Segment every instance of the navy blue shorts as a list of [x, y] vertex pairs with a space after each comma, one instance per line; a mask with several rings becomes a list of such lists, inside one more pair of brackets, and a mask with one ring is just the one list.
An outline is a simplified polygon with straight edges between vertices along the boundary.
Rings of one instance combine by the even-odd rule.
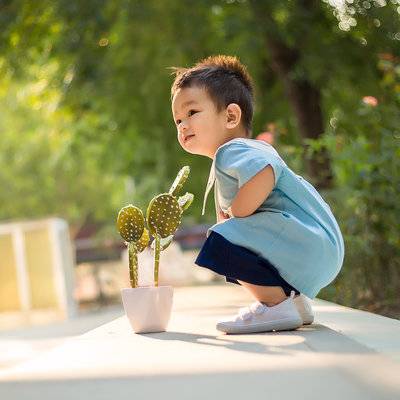
[[280, 286], [288, 297], [292, 290], [299, 294], [297, 290], [283, 279], [276, 268], [267, 260], [257, 255], [252, 251], [244, 247], [232, 243], [216, 232], [211, 231], [209, 236], [203, 245], [195, 261], [195, 264], [209, 269], [217, 273], [226, 277], [226, 281], [239, 284], [238, 280], [261, 286]]

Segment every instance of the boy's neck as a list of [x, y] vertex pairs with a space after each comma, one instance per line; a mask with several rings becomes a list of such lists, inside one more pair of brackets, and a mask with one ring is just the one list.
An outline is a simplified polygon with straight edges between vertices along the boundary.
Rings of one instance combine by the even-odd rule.
[[250, 139], [250, 138], [251, 137], [247, 136], [246, 131], [239, 131], [227, 137], [223, 140], [215, 151], [213, 158], [214, 160], [215, 156], [215, 155], [219, 147], [228, 142], [235, 139], [239, 138]]

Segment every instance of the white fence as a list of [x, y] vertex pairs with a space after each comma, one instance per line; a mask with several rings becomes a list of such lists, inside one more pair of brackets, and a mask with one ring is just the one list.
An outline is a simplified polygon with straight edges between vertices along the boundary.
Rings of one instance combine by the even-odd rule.
[[68, 318], [74, 316], [77, 309], [73, 294], [74, 286], [74, 266], [75, 262], [70, 239], [68, 225], [64, 220], [56, 218], [44, 219], [46, 220], [13, 222], [0, 224], [0, 312], [20, 311], [27, 312], [38, 310], [53, 310], [61, 313]]

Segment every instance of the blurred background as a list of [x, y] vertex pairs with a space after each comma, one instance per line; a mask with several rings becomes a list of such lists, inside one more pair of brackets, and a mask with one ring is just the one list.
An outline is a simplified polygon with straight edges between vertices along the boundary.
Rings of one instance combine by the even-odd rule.
[[[272, 143], [292, 170], [310, 180], [330, 205], [344, 234], [346, 251], [343, 269], [337, 279], [317, 297], [400, 319], [400, 0], [380, 1], [337, 0], [235, 1], [88, 0], [81, 2], [66, 0], [0, 0], [0, 312], [6, 313], [60, 307], [66, 315], [86, 308], [120, 303], [119, 289], [129, 284], [125, 246], [114, 225], [120, 208], [131, 203], [145, 210], [153, 195], [167, 191], [181, 166], [190, 165], [191, 173], [184, 190], [196, 195], [171, 246], [161, 254], [160, 281], [180, 285], [220, 282], [220, 277], [192, 265], [209, 227], [215, 223], [213, 196], [209, 196], [206, 215], [201, 217], [202, 201], [211, 162], [208, 158], [186, 154], [178, 144], [170, 107], [171, 66], [190, 66], [205, 56], [220, 54], [237, 55], [253, 77], [257, 96], [252, 137]], [[151, 284], [152, 252], [141, 253], [142, 284]]]

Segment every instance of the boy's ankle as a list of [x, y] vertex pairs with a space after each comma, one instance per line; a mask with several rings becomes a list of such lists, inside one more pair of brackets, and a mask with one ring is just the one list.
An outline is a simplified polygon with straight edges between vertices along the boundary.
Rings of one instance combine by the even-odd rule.
[[271, 307], [275, 306], [281, 303], [287, 299], [288, 297], [288, 296], [284, 298], [279, 300], [274, 301], [270, 301], [266, 302], [261, 301], [261, 303], [267, 305], [265, 306]]

